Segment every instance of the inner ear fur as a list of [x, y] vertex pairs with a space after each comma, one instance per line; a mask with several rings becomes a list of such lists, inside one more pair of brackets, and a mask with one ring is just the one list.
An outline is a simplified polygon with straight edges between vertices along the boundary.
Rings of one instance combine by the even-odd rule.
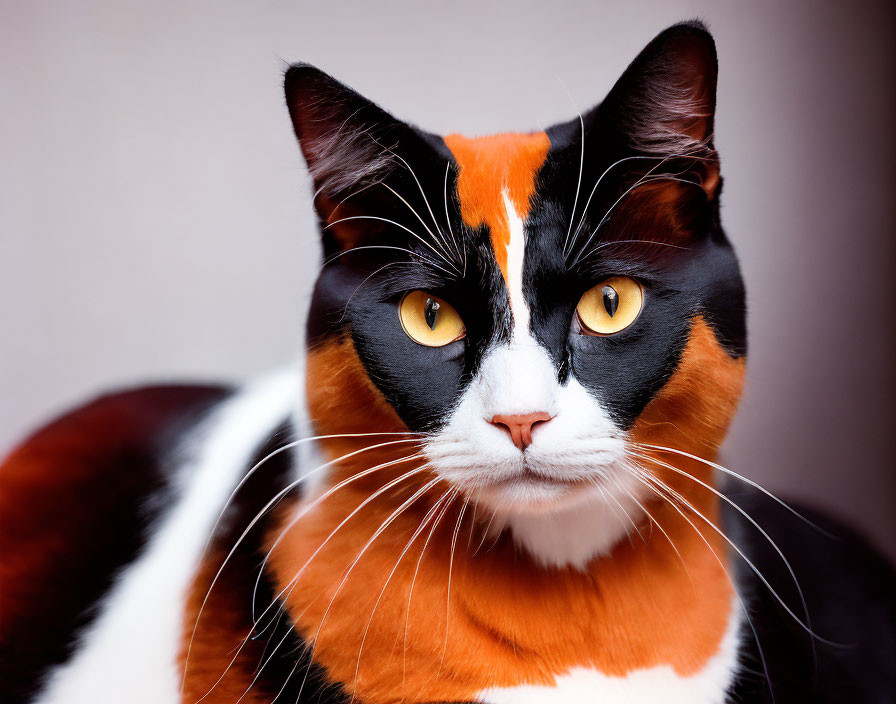
[[[444, 174], [445, 163], [433, 145], [432, 137], [397, 119], [363, 96], [315, 67], [305, 64], [295, 64], [285, 73], [284, 90], [294, 130], [314, 184], [314, 204], [320, 218], [325, 251], [344, 250], [387, 237], [392, 230], [381, 218], [399, 221], [406, 220], [410, 211], [394, 193], [398, 193], [415, 208], [422, 213], [419, 188], [424, 187], [439, 163]], [[424, 185], [418, 187], [415, 178]]]
[[610, 128], [633, 154], [656, 155], [659, 159], [668, 158], [659, 171], [696, 182], [710, 200], [715, 197], [720, 183], [718, 156], [713, 145], [713, 137], [718, 67], [714, 39], [700, 22], [687, 22], [668, 28], [651, 41], [629, 66], [598, 109], [601, 119], [597, 122]]
[[400, 122], [370, 101], [322, 71], [308, 64], [296, 64], [289, 67], [284, 77], [284, 91], [294, 130], [314, 183], [316, 192], [336, 201], [354, 189], [370, 184], [390, 169], [394, 157], [391, 152], [397, 145]]

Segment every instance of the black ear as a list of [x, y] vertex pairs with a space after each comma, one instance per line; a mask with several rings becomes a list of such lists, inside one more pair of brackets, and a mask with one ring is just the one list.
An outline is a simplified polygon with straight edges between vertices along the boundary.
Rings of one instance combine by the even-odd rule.
[[[427, 135], [395, 118], [364, 97], [320, 70], [308, 64], [295, 64], [285, 74], [285, 94], [293, 126], [315, 186], [315, 205], [322, 220], [328, 225], [342, 220], [327, 233], [338, 240], [329, 244], [343, 250], [383, 230], [381, 221], [356, 219], [359, 213], [374, 214], [378, 217], [388, 217], [400, 202], [386, 187], [403, 194], [408, 201], [414, 200], [417, 186], [412, 179], [412, 173], [422, 179], [439, 162], [443, 173], [445, 166]], [[347, 217], [354, 217], [349, 223], [343, 220]]]
[[307, 64], [295, 64], [286, 71], [284, 85], [286, 99], [294, 129], [317, 190], [331, 197], [345, 195], [347, 190], [366, 185], [379, 178], [391, 167], [394, 157], [388, 150], [396, 147], [405, 126], [370, 101], [317, 68]]
[[603, 118], [613, 126], [613, 130], [633, 152], [663, 156], [690, 155], [702, 162], [701, 183], [708, 195], [712, 195], [718, 183], [718, 167], [713, 146], [713, 130], [716, 101], [717, 59], [714, 39], [700, 22], [689, 22], [670, 27], [653, 39], [629, 66], [599, 108]]

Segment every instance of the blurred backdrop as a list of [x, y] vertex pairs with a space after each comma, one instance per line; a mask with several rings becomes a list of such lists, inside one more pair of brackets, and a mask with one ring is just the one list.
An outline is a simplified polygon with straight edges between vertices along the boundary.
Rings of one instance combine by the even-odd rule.
[[717, 138], [725, 180], [722, 217], [740, 255], [749, 292], [750, 348], [746, 397], [723, 454], [728, 466], [785, 495], [818, 504], [857, 525], [896, 558], [896, 480], [893, 401], [896, 387], [892, 302], [896, 115], [892, 1], [610, 2], [324, 2], [11, 2], [0, 2], [0, 453], [40, 422], [101, 390], [148, 381], [192, 379], [240, 380], [292, 359], [298, 351], [310, 284], [320, 263], [308, 184], [280, 92], [285, 61], [310, 60], [401, 116], [433, 131], [475, 133], [542, 128], [600, 100], [630, 60], [661, 28], [685, 18], [702, 17], [717, 38], [720, 66]]

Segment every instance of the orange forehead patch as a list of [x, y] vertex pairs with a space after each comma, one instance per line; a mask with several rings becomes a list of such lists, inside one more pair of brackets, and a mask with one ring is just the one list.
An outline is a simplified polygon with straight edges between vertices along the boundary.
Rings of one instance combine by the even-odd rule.
[[544, 162], [551, 143], [545, 131], [531, 134], [505, 134], [474, 138], [457, 135], [449, 135], [443, 139], [457, 160], [459, 171], [457, 191], [463, 220], [469, 226], [475, 228], [485, 225], [490, 229], [493, 248], [498, 265], [506, 281], [508, 277], [507, 268], [510, 227], [504, 201], [505, 193], [519, 215], [524, 221], [529, 209], [529, 202], [535, 188], [535, 175]]

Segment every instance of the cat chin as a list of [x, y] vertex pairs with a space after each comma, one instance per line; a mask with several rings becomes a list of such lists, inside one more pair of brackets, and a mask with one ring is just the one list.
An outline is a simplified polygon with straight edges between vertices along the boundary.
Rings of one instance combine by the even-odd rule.
[[477, 488], [473, 493], [473, 499], [481, 506], [504, 515], [519, 513], [524, 514], [547, 514], [585, 502], [595, 491], [594, 484], [572, 481], [546, 480], [530, 474], [526, 474], [506, 480], [490, 486]]
[[450, 444], [437, 443], [427, 448], [427, 456], [437, 475], [491, 513], [539, 515], [548, 515], [584, 504], [615, 503], [619, 493], [638, 492], [637, 482], [630, 487], [632, 474], [625, 460], [623, 441], [617, 438], [601, 438], [587, 443], [577, 452], [571, 451], [552, 453], [546, 448], [533, 448], [525, 454], [514, 451], [502, 454], [494, 447], [490, 458], [480, 458], [445, 450]]
[[[613, 491], [606, 486], [600, 487], [592, 483], [578, 483], [554, 488], [553, 492], [542, 491], [543, 487], [522, 489], [509, 486], [484, 493], [480, 490], [474, 498], [485, 510], [495, 513], [488, 531], [495, 536], [506, 530], [510, 532], [515, 543], [525, 550], [540, 565], [547, 568], [562, 568], [585, 569], [591, 560], [607, 553], [645, 518], [641, 507], [645, 498], [639, 489], [632, 484], [623, 491]], [[619, 482], [629, 484], [624, 478], [619, 477]]]

